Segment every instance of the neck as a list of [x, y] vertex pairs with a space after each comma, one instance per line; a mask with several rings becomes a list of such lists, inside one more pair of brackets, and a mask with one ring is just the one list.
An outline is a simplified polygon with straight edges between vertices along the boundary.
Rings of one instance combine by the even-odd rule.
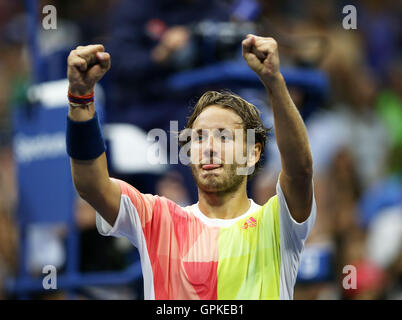
[[240, 186], [237, 190], [229, 192], [207, 192], [202, 190], [198, 187], [199, 204], [199, 208], [207, 217], [211, 218], [228, 219], [232, 219], [237, 217], [245, 213], [250, 207], [250, 202], [247, 196], [246, 187], [247, 180], [245, 180]]

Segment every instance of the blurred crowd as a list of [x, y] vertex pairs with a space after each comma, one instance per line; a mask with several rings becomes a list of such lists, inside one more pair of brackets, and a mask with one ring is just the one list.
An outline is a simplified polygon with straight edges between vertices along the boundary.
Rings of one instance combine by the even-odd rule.
[[[402, 59], [401, 2], [388, 0], [346, 1], [291, 0], [104, 0], [72, 1], [38, 1], [38, 9], [49, 3], [57, 8], [58, 30], [45, 30], [38, 25], [39, 50], [43, 58], [39, 81], [50, 81], [65, 78], [67, 54], [78, 45], [102, 42], [112, 58], [112, 68], [101, 84], [105, 92], [106, 123], [129, 123], [147, 132], [153, 128], [169, 129], [169, 120], [177, 120], [182, 130], [194, 98], [207, 89], [221, 89], [220, 83], [210, 84], [173, 91], [168, 82], [175, 74], [240, 58], [240, 40], [248, 33], [274, 37], [278, 42], [282, 68], [321, 71], [328, 77], [329, 88], [324, 94], [316, 95], [303, 85], [289, 85], [289, 91], [306, 124], [314, 160], [314, 187], [317, 205], [317, 219], [304, 251], [295, 292], [295, 299], [402, 299]], [[13, 107], [28, 102], [27, 92], [32, 76], [32, 61], [27, 43], [27, 12], [22, 2], [0, 0], [0, 299], [9, 297], [3, 288], [5, 278], [17, 274], [18, 231], [16, 217], [18, 198], [17, 175], [12, 146], [14, 132], [12, 126]], [[94, 211], [85, 202], [77, 200], [75, 214], [80, 233], [81, 271], [124, 268], [123, 256], [130, 247], [123, 241], [101, 237], [96, 231]], [[189, 170], [181, 165], [172, 165], [159, 174], [120, 174], [111, 168], [111, 175], [123, 178], [142, 191], [163, 195], [183, 205], [197, 201], [196, 189]], [[249, 183], [249, 194], [258, 204], [263, 204], [273, 195], [280, 168], [280, 159], [273, 130], [271, 131], [263, 168]], [[274, 126], [269, 104], [262, 88], [245, 88], [235, 85], [236, 92], [257, 105], [268, 128]], [[357, 30], [344, 30], [342, 7], [353, 3], [357, 9]], [[113, 298], [141, 297], [140, 289], [134, 294], [118, 294], [112, 290], [98, 291], [92, 287], [90, 297]], [[354, 266], [357, 272], [357, 289], [345, 288], [345, 266]]]

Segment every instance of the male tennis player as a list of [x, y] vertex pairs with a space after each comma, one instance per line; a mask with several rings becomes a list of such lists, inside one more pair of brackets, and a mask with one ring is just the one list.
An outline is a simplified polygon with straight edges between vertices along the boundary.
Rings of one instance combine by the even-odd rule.
[[[98, 231], [102, 234], [128, 238], [140, 252], [144, 283], [144, 299], [292, 299], [301, 252], [314, 223], [316, 213], [312, 180], [312, 156], [304, 123], [289, 95], [284, 79], [280, 72], [277, 43], [274, 39], [248, 35], [242, 43], [243, 57], [265, 86], [273, 108], [275, 132], [282, 161], [282, 170], [277, 182], [277, 194], [261, 207], [248, 198], [246, 190], [247, 177], [242, 169], [253, 169], [258, 163], [266, 142], [266, 132], [256, 107], [232, 93], [207, 92], [201, 97], [188, 121], [187, 127], [192, 132], [188, 136], [192, 172], [198, 187], [199, 202], [184, 208], [163, 197], [142, 193], [125, 182], [109, 177], [105, 154], [105, 147], [93, 101], [94, 84], [110, 69], [110, 56], [101, 45], [78, 47], [70, 53], [68, 61], [69, 96], [70, 106], [67, 121], [67, 151], [71, 158], [73, 180], [79, 195], [95, 208]], [[254, 135], [254, 141], [236, 134], [239, 130]], [[240, 161], [242, 154], [247, 161]]]

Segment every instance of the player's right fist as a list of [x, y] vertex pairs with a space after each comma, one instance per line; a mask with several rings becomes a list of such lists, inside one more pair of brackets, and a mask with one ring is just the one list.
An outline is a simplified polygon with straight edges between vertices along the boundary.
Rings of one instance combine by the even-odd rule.
[[99, 81], [110, 68], [111, 62], [110, 55], [104, 51], [103, 45], [90, 45], [86, 46], [79, 46], [74, 50], [71, 51], [66, 62], [68, 63], [67, 75], [69, 82], [69, 91], [74, 95], [84, 95], [93, 92], [95, 84]]

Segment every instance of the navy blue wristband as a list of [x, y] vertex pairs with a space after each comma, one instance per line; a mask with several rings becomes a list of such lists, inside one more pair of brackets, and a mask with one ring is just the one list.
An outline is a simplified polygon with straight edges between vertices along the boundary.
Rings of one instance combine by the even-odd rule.
[[91, 160], [100, 156], [106, 149], [105, 143], [99, 121], [96, 111], [93, 118], [87, 121], [82, 122], [74, 121], [67, 116], [66, 145], [68, 155], [73, 159], [82, 160]]

